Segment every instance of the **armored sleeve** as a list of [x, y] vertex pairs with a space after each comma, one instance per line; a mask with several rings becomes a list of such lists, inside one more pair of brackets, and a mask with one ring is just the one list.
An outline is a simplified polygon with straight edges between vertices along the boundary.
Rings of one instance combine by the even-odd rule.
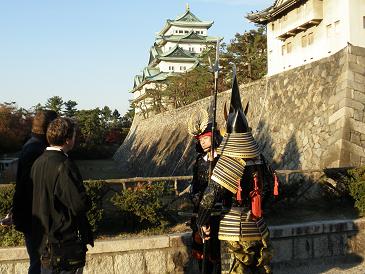
[[216, 201], [218, 201], [222, 199], [225, 193], [225, 189], [214, 181], [211, 181], [208, 185], [204, 192], [203, 197], [200, 203], [199, 208], [197, 221], [197, 225], [200, 226], [206, 225], [208, 223], [210, 215]]

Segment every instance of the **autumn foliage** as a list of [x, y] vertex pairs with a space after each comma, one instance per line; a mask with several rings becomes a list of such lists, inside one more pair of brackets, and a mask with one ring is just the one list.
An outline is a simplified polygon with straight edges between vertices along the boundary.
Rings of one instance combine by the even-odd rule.
[[15, 103], [4, 103], [0, 105], [0, 153], [14, 152], [20, 150], [24, 142], [29, 136], [31, 130], [31, 126], [32, 114], [31, 114], [23, 109], [18, 109]]
[[38, 104], [29, 110], [18, 108], [15, 102], [9, 103], [0, 103], [0, 154], [20, 151], [22, 146], [28, 139], [31, 135], [31, 124], [35, 113], [40, 110], [49, 109], [56, 111], [59, 116], [68, 117], [74, 119], [78, 125], [77, 140], [77, 144], [72, 152], [75, 157], [79, 159], [93, 159], [108, 158], [112, 156], [117, 148], [127, 135], [133, 119], [134, 111], [132, 108], [122, 117], [117, 110], [112, 110], [106, 106], [101, 109], [98, 108], [85, 110], [77, 110], [77, 102], [70, 100], [65, 102], [60, 96], [53, 96], [47, 100], [45, 105]]

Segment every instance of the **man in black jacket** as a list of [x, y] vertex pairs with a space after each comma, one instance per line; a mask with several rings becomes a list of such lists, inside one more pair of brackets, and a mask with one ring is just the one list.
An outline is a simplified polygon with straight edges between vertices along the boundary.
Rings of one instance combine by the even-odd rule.
[[33, 211], [32, 227], [40, 247], [39, 251], [42, 255], [41, 259], [42, 267], [42, 273], [81, 273], [85, 263], [86, 247], [87, 244], [93, 245], [93, 239], [90, 225], [86, 217], [87, 212], [91, 206], [90, 200], [86, 193], [82, 178], [78, 169], [74, 162], [68, 158], [67, 154], [74, 146], [76, 132], [74, 123], [70, 119], [64, 118], [58, 118], [49, 125], [47, 132], [47, 139], [50, 145], [46, 150], [35, 162], [31, 171], [31, 176], [34, 185], [33, 204], [32, 213]]
[[49, 110], [44, 110], [36, 113], [32, 123], [32, 136], [25, 144], [22, 149], [18, 164], [15, 191], [13, 199], [12, 217], [15, 229], [23, 233], [24, 235], [27, 250], [30, 259], [29, 274], [40, 274], [40, 260], [31, 230], [32, 210], [33, 188], [33, 184], [30, 175], [31, 168], [34, 162], [43, 152], [47, 148], [46, 131], [49, 123], [57, 117], [57, 112]]

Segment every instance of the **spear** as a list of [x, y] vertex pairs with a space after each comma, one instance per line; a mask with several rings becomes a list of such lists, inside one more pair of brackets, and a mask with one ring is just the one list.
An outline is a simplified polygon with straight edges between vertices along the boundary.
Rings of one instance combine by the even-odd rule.
[[[211, 146], [211, 154], [209, 170], [209, 182], [211, 181], [211, 177], [213, 168], [214, 154], [214, 133], [216, 129], [216, 112], [217, 100], [218, 86], [219, 66], [219, 45], [220, 41], [221, 40], [217, 39], [216, 48], [216, 54], [215, 61], [214, 65], [211, 64], [211, 68], [214, 74], [214, 90], [212, 90], [212, 94], [211, 95], [213, 100], [212, 105], [212, 125]], [[211, 63], [210, 59], [209, 57], [209, 63]]]
[[[212, 126], [211, 145], [210, 156], [212, 157], [208, 157], [210, 161], [209, 166], [209, 180], [208, 184], [212, 183], [211, 182], [211, 178], [213, 169], [214, 155], [214, 141], [216, 118], [216, 111], [217, 99], [218, 87], [219, 65], [219, 44], [220, 40], [218, 38], [217, 40], [216, 47], [216, 51], [215, 62], [213, 66], [211, 63], [210, 56], [209, 59], [210, 66], [214, 74], [214, 90], [212, 90], [212, 95], [211, 93], [212, 99], [211, 110], [213, 111], [212, 116]], [[204, 235], [202, 235], [204, 245], [203, 248], [202, 274], [207, 274], [208, 269], [208, 258], [207, 258], [209, 246], [209, 240], [204, 240]]]

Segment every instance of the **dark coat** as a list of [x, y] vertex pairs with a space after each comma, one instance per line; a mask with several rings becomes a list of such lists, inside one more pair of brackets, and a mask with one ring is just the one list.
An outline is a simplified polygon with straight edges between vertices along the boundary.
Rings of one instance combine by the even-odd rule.
[[22, 232], [27, 233], [31, 232], [32, 209], [33, 189], [33, 184], [30, 175], [31, 168], [36, 159], [42, 154], [45, 149], [47, 145], [46, 140], [44, 135], [39, 135], [33, 134], [31, 138], [26, 142], [22, 149], [18, 164], [15, 191], [13, 199], [13, 221], [15, 225], [15, 229]]
[[33, 204], [32, 211], [33, 213], [32, 226], [33, 233], [38, 242], [40, 251], [42, 251], [47, 241], [51, 243], [59, 243], [76, 240], [80, 236], [85, 245], [89, 244], [93, 245], [93, 239], [90, 225], [86, 217], [87, 211], [91, 208], [91, 203], [85, 189], [81, 175], [76, 165], [63, 152], [59, 151], [46, 150], [35, 162], [31, 171], [31, 177], [33, 181]]

